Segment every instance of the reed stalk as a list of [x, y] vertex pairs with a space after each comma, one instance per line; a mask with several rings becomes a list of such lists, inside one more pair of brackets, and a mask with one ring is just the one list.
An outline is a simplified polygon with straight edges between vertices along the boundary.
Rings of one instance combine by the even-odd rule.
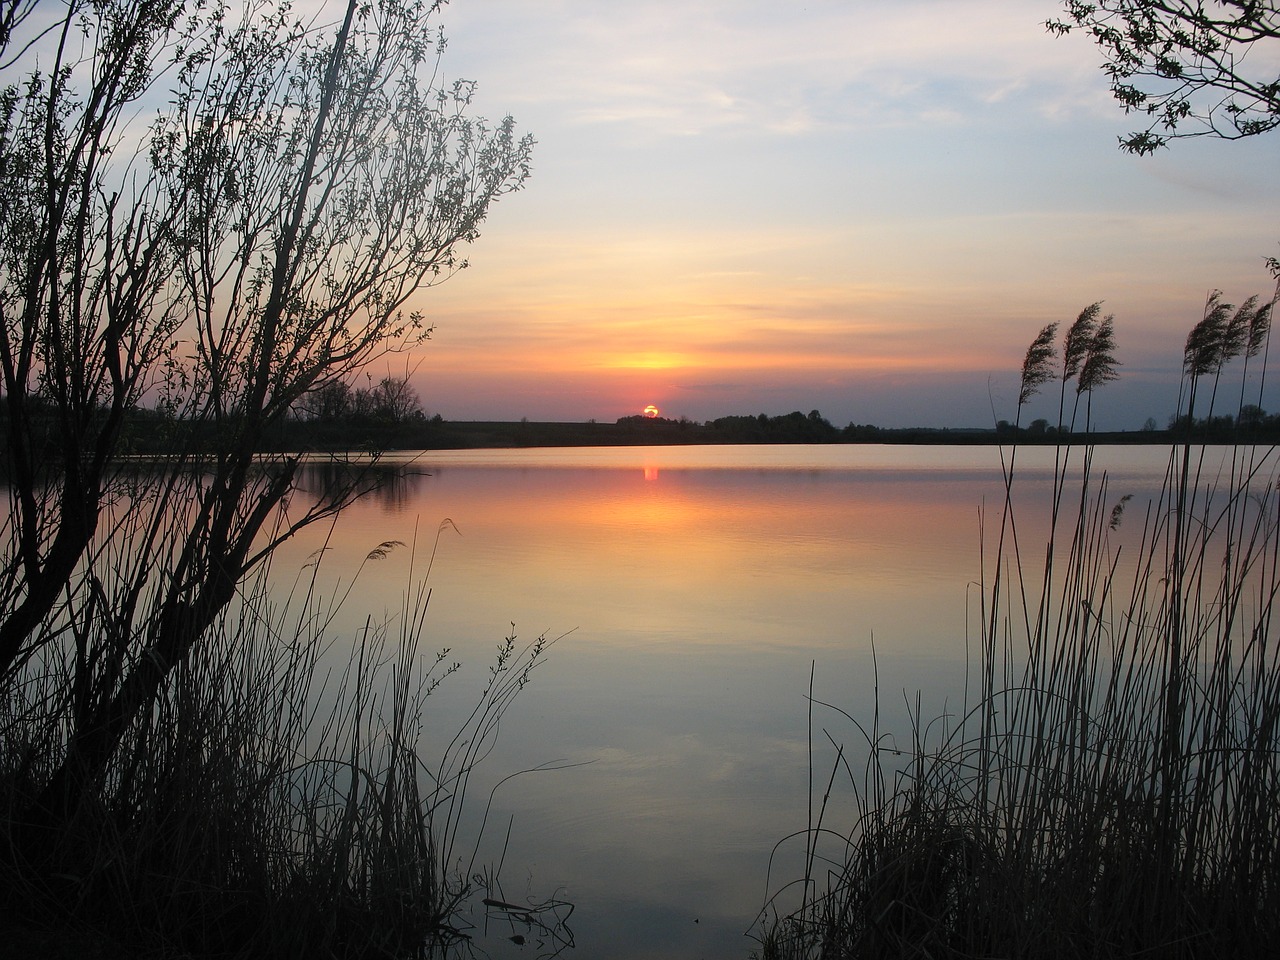
[[[481, 863], [467, 786], [493, 743], [499, 719], [545, 657], [546, 638], [522, 647], [513, 634], [503, 640], [473, 713], [447, 733], [426, 712], [431, 693], [460, 667], [448, 651], [423, 650], [430, 596], [427, 574], [410, 572], [401, 609], [383, 620], [368, 619], [356, 637], [344, 638], [334, 631], [339, 602], [320, 594], [318, 558], [284, 590], [265, 563], [161, 687], [153, 705], [132, 724], [112, 761], [37, 861], [23, 856], [21, 817], [65, 759], [78, 719], [111, 690], [101, 636], [87, 636], [111, 618], [68, 615], [0, 703], [0, 807], [7, 843], [0, 865], [0, 926], [16, 935], [64, 931], [53, 939], [108, 956], [437, 958], [468, 952], [487, 913], [511, 920], [510, 910], [484, 904], [501, 893], [497, 872]], [[567, 903], [523, 903], [523, 927], [558, 945], [570, 944]], [[105, 539], [95, 560], [104, 602], [121, 600], [103, 571], [116, 569], [115, 588], [131, 583], [127, 540]], [[390, 550], [417, 548], [390, 542], [375, 546], [365, 564], [377, 564]], [[142, 513], [129, 508], [120, 514], [134, 524]]]
[[[756, 929], [763, 958], [1032, 956], [1040, 958], [1262, 956], [1273, 950], [1280, 931], [1280, 662], [1272, 626], [1280, 581], [1280, 451], [1246, 445], [1205, 447], [1182, 435], [1171, 443], [1163, 485], [1142, 510], [1095, 465], [1092, 445], [1060, 446], [1056, 454], [1044, 552], [1020, 549], [1015, 450], [1005, 458], [1003, 514], [987, 569], [974, 697], [954, 716], [926, 723], [916, 707], [910, 746], [900, 749], [876, 724], [868, 731], [837, 705], [815, 703], [849, 725], [860, 750], [833, 737], [835, 782], [856, 797], [855, 820], [836, 831], [825, 822], [808, 831], [809, 873], [826, 881], [788, 910], [786, 887], [772, 895]], [[1214, 295], [1188, 341], [1179, 421], [1210, 418], [1230, 361], [1243, 357], [1241, 399], [1249, 361], [1266, 347], [1270, 306], [1251, 300], [1236, 311]], [[1083, 313], [1064, 344], [1059, 429], [1068, 423], [1065, 383], [1074, 377], [1087, 432], [1094, 388], [1114, 376], [1110, 318], [1099, 320], [1096, 304]], [[1019, 408], [1048, 377], [1053, 330], [1046, 327], [1029, 351]], [[1072, 340], [1082, 332], [1091, 350]]]

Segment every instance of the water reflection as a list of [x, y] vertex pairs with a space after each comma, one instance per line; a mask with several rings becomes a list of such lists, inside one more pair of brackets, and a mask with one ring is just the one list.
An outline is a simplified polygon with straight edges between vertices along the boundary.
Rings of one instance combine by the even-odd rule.
[[[509, 898], [556, 889], [575, 906], [574, 935], [583, 956], [742, 958], [751, 946], [742, 937], [762, 899], [772, 844], [805, 823], [807, 804], [806, 699], [811, 663], [818, 666], [816, 693], [869, 722], [878, 678], [885, 724], [907, 731], [907, 692], [923, 688], [927, 715], [958, 701], [980, 565], [979, 508], [999, 511], [999, 453], [991, 448], [827, 447], [477, 451], [407, 456], [374, 497], [351, 508], [330, 536], [331, 575], [344, 576], [380, 541], [418, 539], [419, 572], [446, 517], [434, 562], [428, 642], [479, 668], [513, 621], [522, 637], [568, 632], [515, 707], [489, 766], [494, 778], [556, 758], [591, 765], [517, 778], [496, 792], [492, 817], [515, 822], [505, 856]], [[408, 550], [393, 554], [359, 581], [352, 610], [397, 610], [413, 564]], [[1163, 454], [1098, 452], [1110, 465], [1117, 493], [1138, 492], [1163, 470]], [[1044, 497], [1052, 454], [1026, 450], [1023, 497]], [[441, 717], [467, 705], [473, 682], [461, 678], [432, 697]]]
[[300, 465], [297, 488], [300, 493], [318, 500], [328, 500], [354, 488], [365, 490], [364, 498], [385, 510], [396, 511], [406, 510], [423, 494], [430, 472], [424, 467], [411, 462], [373, 463], [335, 459], [309, 460]]

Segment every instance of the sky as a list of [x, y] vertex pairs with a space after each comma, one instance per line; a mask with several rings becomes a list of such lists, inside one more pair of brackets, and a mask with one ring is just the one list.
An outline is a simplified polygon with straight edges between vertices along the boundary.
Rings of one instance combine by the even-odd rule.
[[[431, 343], [412, 357], [390, 360], [390, 373], [410, 368], [426, 409], [450, 419], [611, 421], [655, 404], [665, 416], [703, 421], [726, 415], [818, 410], [836, 425], [984, 427], [1014, 417], [1021, 356], [1043, 324], [1069, 321], [1094, 300], [1114, 315], [1122, 377], [1098, 393], [1093, 414], [1104, 429], [1138, 429], [1149, 416], [1163, 425], [1174, 411], [1183, 342], [1214, 288], [1234, 303], [1275, 288], [1262, 260], [1280, 254], [1280, 134], [1244, 141], [1184, 140], [1148, 159], [1120, 152], [1116, 139], [1140, 125], [1112, 100], [1097, 50], [1083, 37], [1054, 38], [1043, 25], [1061, 11], [1056, 0], [536, 0], [453, 0], [443, 11], [445, 75], [477, 81], [475, 113], [495, 119], [509, 114], [538, 139], [530, 182], [492, 208], [462, 274], [419, 294], [416, 304], [436, 327]], [[1048, 400], [1022, 417], [1057, 415]], [[1280, 411], [1280, 391], [1262, 396], [1268, 411]]]

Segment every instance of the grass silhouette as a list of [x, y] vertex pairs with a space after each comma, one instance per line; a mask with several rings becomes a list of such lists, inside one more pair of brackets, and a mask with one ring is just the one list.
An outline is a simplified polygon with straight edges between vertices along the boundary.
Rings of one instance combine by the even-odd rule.
[[[1004, 494], [999, 517], [984, 519], [985, 585], [964, 707], [930, 722], [917, 713], [905, 749], [881, 727], [879, 700], [869, 726], [836, 705], [813, 703], [846, 724], [852, 746], [827, 733], [835, 755], [825, 791], [805, 832], [805, 873], [772, 894], [755, 929], [761, 958], [908, 957], [1203, 957], [1268, 955], [1280, 933], [1280, 655], [1272, 626], [1280, 580], [1280, 457], [1275, 449], [1250, 446], [1207, 448], [1186, 442], [1171, 446], [1162, 487], [1145, 506], [1116, 490], [1088, 444], [1057, 448], [1046, 540], [1032, 548], [1019, 524], [1017, 448], [1002, 451]], [[1215, 294], [1187, 341], [1179, 415], [1192, 419], [1228, 392], [1224, 372], [1239, 359], [1242, 408], [1251, 360], [1266, 353], [1271, 308], [1252, 299], [1236, 310]], [[1036, 391], [1060, 378], [1060, 431], [1087, 425], [1093, 390], [1115, 376], [1112, 323], [1092, 306], [1066, 334], [1057, 371], [1056, 327], [1046, 327], [1031, 345], [1023, 371], [1018, 414]], [[841, 788], [852, 794], [853, 823], [832, 824], [830, 795]]]
[[[446, 650], [432, 654], [422, 650], [430, 594], [426, 573], [406, 585], [401, 610], [381, 622], [368, 619], [355, 638], [338, 638], [333, 621], [342, 601], [323, 598], [317, 590], [320, 552], [283, 598], [266, 565], [247, 582], [206, 639], [172, 675], [152, 709], [140, 718], [105, 774], [38, 864], [22, 859], [20, 843], [9, 843], [0, 870], [5, 899], [0, 920], [10, 939], [38, 955], [245, 957], [444, 957], [469, 947], [486, 915], [559, 948], [573, 942], [565, 922], [572, 908], [561, 901], [509, 904], [496, 871], [478, 859], [484, 806], [468, 792], [472, 774], [493, 746], [500, 719], [546, 656], [546, 638], [521, 646], [513, 632], [500, 643], [474, 710], [452, 731], [429, 728], [424, 712], [427, 699], [459, 666]], [[74, 645], [51, 645], [0, 705], [0, 803], [9, 840], [22, 837], [21, 813], [63, 756], [76, 685]], [[374, 564], [405, 545], [387, 541], [372, 548], [364, 564]]]

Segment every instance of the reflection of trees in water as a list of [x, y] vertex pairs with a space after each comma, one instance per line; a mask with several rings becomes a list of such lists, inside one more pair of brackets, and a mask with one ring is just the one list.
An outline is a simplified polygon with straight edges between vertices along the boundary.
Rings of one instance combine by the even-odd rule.
[[[412, 463], [371, 463], [334, 459], [303, 463], [298, 467], [296, 489], [319, 502], [350, 496], [352, 490], [360, 490], [359, 499], [372, 499], [388, 509], [402, 507], [420, 494], [430, 473], [425, 467]], [[109, 504], [124, 501], [135, 504], [160, 496], [158, 482], [165, 478], [165, 473], [148, 460], [120, 461], [109, 477], [104, 502]], [[59, 488], [55, 476], [39, 477], [38, 490], [44, 496], [56, 496]], [[206, 485], [207, 471], [194, 465], [188, 473], [188, 479], [201, 491]], [[8, 488], [11, 479], [0, 468], [0, 488]], [[167, 508], [174, 509], [172, 502]]]
[[300, 466], [297, 481], [298, 490], [323, 500], [354, 487], [362, 491], [361, 499], [372, 499], [385, 508], [393, 509], [402, 507], [419, 495], [430, 473], [424, 468], [412, 463], [405, 464], [361, 463], [335, 459], [323, 461], [308, 462]]

